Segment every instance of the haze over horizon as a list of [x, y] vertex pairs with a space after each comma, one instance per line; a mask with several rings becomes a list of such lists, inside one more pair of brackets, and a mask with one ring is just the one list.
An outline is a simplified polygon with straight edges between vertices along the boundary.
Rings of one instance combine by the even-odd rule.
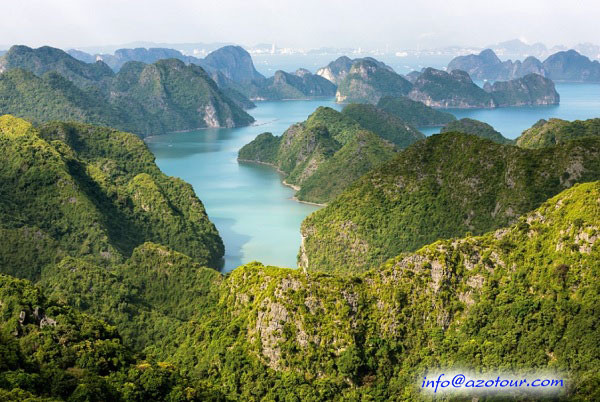
[[[570, 46], [584, 42], [592, 42], [600, 36], [600, 29], [596, 22], [600, 16], [600, 11], [595, 2], [584, 0], [569, 3], [538, 0], [506, 4], [459, 0], [451, 3], [438, 0], [423, 3], [386, 1], [370, 2], [333, 0], [326, 3], [315, 0], [299, 2], [283, 1], [275, 4], [267, 0], [258, 0], [252, 3], [232, 0], [200, 4], [182, 0], [172, 0], [169, 5], [157, 0], [123, 2], [118, 0], [106, 0], [101, 8], [92, 1], [59, 0], [50, 5], [40, 0], [3, 4], [6, 17], [0, 27], [0, 44], [4, 47], [19, 43], [34, 47], [46, 45], [64, 48], [123, 44], [139, 41], [165, 43], [233, 43], [250, 46], [262, 43], [274, 43], [280, 46], [303, 48], [339, 47], [391, 48], [396, 49], [433, 48], [456, 45], [481, 47], [513, 38], [519, 38], [528, 43], [542, 42], [548, 46], [561, 45]], [[568, 25], [568, 30], [559, 29]]]

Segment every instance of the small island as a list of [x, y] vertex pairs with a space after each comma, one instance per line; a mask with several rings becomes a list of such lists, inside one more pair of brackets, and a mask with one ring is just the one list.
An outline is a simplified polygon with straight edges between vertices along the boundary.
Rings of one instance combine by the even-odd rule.
[[341, 113], [326, 107], [320, 107], [304, 122], [295, 124], [288, 128], [282, 136], [274, 136], [270, 133], [262, 133], [254, 140], [240, 149], [238, 159], [243, 162], [255, 162], [271, 165], [283, 174], [285, 183], [297, 191], [297, 200], [320, 204], [328, 203], [360, 176], [394, 157], [397, 151], [425, 138], [423, 134], [405, 122], [371, 105], [348, 105]]

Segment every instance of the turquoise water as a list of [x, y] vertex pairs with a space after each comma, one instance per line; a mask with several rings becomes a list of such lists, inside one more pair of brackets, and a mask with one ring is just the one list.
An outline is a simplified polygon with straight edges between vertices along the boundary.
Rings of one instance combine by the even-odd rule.
[[[447, 110], [458, 118], [471, 118], [483, 121], [491, 125], [506, 137], [512, 139], [516, 138], [526, 129], [530, 127], [540, 119], [547, 119], [553, 117], [569, 120], [586, 119], [600, 116], [600, 84], [557, 83], [556, 88], [561, 98], [560, 104], [555, 106], [523, 107], [513, 107], [490, 109], [451, 109]], [[440, 128], [423, 128], [423, 132], [428, 135], [439, 133]]]
[[280, 136], [291, 124], [305, 120], [318, 106], [325, 105], [340, 109], [332, 100], [302, 101], [260, 102], [250, 112], [257, 122], [254, 126], [232, 129], [210, 129], [181, 133], [175, 133], [148, 138], [147, 143], [162, 171], [169, 175], [179, 177], [192, 184], [198, 196], [203, 202], [210, 218], [216, 225], [225, 243], [225, 259], [223, 272], [227, 272], [242, 264], [256, 260], [266, 264], [287, 267], [297, 267], [296, 258], [300, 243], [299, 229], [302, 220], [319, 207], [297, 202], [291, 199], [294, 193], [292, 189], [281, 184], [280, 176], [274, 169], [263, 165], [237, 162], [237, 151], [261, 133], [267, 131]]
[[[179, 177], [192, 184], [199, 197], [204, 203], [210, 218], [216, 225], [225, 242], [226, 252], [223, 271], [227, 272], [240, 265], [255, 260], [268, 264], [296, 268], [296, 258], [300, 242], [299, 228], [301, 221], [318, 207], [297, 202], [291, 199], [295, 191], [281, 184], [281, 178], [275, 170], [267, 166], [237, 162], [237, 151], [261, 133], [267, 131], [279, 136], [293, 123], [302, 121], [320, 105], [341, 109], [333, 100], [303, 101], [259, 102], [257, 108], [250, 111], [257, 121], [255, 126], [232, 129], [211, 129], [182, 133], [175, 133], [147, 139], [147, 143], [156, 157], [157, 164], [166, 174]], [[508, 138], [515, 138], [525, 129], [530, 127], [541, 118], [557, 117], [569, 120], [600, 117], [600, 84], [557, 84], [557, 89], [561, 96], [561, 104], [557, 106], [484, 109], [450, 110], [457, 118], [468, 117], [484, 121], [490, 124]], [[439, 128], [422, 129], [428, 135], [439, 132]]]

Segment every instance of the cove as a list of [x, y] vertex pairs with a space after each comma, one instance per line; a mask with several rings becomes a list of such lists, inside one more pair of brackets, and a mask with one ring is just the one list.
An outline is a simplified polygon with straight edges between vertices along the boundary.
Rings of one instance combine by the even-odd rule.
[[301, 240], [299, 228], [303, 219], [319, 207], [292, 200], [294, 190], [282, 184], [280, 175], [272, 167], [250, 163], [237, 163], [237, 150], [263, 132], [269, 132], [280, 136], [291, 124], [305, 120], [318, 106], [329, 106], [338, 110], [342, 108], [332, 99], [270, 102], [257, 102], [257, 107], [249, 111], [257, 121], [253, 126], [229, 129], [209, 129], [169, 134], [146, 138], [147, 145], [156, 157], [156, 163], [165, 174], [181, 178], [191, 184], [204, 205], [211, 220], [215, 223], [225, 244], [225, 257], [222, 272], [228, 272], [240, 265], [256, 260], [268, 265], [287, 267], [297, 267], [296, 259]]

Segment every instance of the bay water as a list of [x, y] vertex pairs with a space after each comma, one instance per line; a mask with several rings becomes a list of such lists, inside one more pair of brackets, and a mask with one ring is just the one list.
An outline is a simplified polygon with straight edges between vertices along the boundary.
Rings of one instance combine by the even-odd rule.
[[[331, 99], [290, 101], [258, 102], [256, 108], [249, 111], [257, 121], [253, 126], [230, 129], [208, 129], [157, 136], [148, 138], [147, 144], [156, 157], [157, 164], [166, 174], [179, 177], [192, 184], [198, 196], [204, 204], [210, 218], [215, 224], [224, 240], [226, 251], [222, 271], [227, 272], [242, 264], [256, 260], [268, 265], [295, 267], [300, 241], [299, 227], [303, 219], [319, 207], [293, 201], [294, 190], [281, 184], [281, 175], [270, 166], [237, 162], [237, 151], [263, 131], [281, 135], [291, 124], [305, 120], [318, 106], [330, 106], [340, 111], [341, 107]], [[554, 117], [570, 120], [600, 117], [600, 84], [557, 83], [556, 87], [561, 97], [561, 105], [540, 107], [512, 107], [492, 109], [462, 109], [448, 110], [458, 118], [467, 117], [480, 120], [490, 124], [508, 138], [515, 138], [539, 120]], [[423, 128], [423, 132], [428, 135], [438, 133], [440, 128]]]
[[305, 120], [318, 106], [328, 106], [340, 110], [341, 106], [336, 104], [333, 99], [309, 100], [266, 102], [258, 102], [257, 107], [249, 111], [257, 121], [253, 126], [230, 129], [207, 129], [169, 134], [147, 138], [146, 142], [156, 158], [156, 163], [167, 175], [179, 177], [191, 184], [204, 205], [211, 220], [216, 226], [225, 243], [225, 259], [222, 272], [227, 272], [242, 264], [257, 260], [265, 264], [293, 268], [297, 266], [297, 255], [301, 241], [299, 229], [302, 219], [320, 207], [298, 202], [292, 199], [295, 191], [281, 183], [281, 175], [270, 166], [251, 163], [237, 163], [237, 153], [241, 147], [251, 141], [260, 133], [267, 132], [280, 136], [291, 124]]
[[[556, 83], [556, 89], [560, 96], [560, 104], [551, 106], [535, 106], [509, 107], [489, 109], [448, 109], [444, 110], [453, 114], [458, 118], [470, 118], [486, 122], [491, 125], [508, 139], [515, 139], [525, 130], [541, 119], [558, 118], [566, 120], [583, 120], [591, 118], [600, 117], [600, 84], [570, 83]], [[440, 127], [426, 128], [420, 129], [427, 135], [439, 133]]]

